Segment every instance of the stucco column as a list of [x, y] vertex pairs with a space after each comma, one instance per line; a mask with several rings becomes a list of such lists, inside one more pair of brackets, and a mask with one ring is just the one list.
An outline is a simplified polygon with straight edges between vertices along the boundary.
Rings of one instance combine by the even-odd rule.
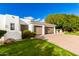
[[45, 35], [45, 25], [42, 25], [42, 35]]
[[28, 27], [28, 29], [32, 32], [34, 32], [34, 25], [33, 24], [29, 24]]
[[56, 26], [54, 26], [54, 35], [56, 31]]

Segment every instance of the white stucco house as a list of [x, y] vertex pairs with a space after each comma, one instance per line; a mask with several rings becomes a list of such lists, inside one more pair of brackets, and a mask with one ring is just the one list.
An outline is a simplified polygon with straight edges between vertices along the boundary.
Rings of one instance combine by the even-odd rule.
[[37, 35], [41, 35], [50, 34], [55, 34], [56, 30], [55, 29], [56, 25], [52, 24], [50, 24], [43, 22], [35, 21], [32, 19], [28, 19], [30, 18], [26, 17], [20, 20], [21, 27], [21, 30], [23, 30], [27, 29], [33, 32], [36, 32]]
[[56, 30], [55, 32], [55, 26], [57, 26], [53, 24], [49, 24], [42, 22], [35, 21], [32, 19], [28, 19], [27, 17], [23, 18], [21, 18], [18, 16], [17, 16], [6, 14], [2, 15], [1, 13], [0, 18], [0, 30], [4, 30], [8, 32], [5, 34], [4, 33], [4, 37], [3, 35], [4, 39], [12, 38], [16, 40], [17, 40], [17, 41], [22, 39], [22, 32], [21, 34], [22, 31], [27, 29], [28, 30], [33, 31], [31, 32], [36, 32], [37, 35], [41, 35], [50, 34], [55, 34]]
[[7, 14], [3, 15], [1, 13], [0, 18], [0, 30], [4, 30], [8, 32], [4, 35], [4, 39], [13, 38], [17, 40], [20, 40], [21, 38], [21, 34], [22, 36], [20, 29], [20, 23], [19, 22], [20, 20], [18, 16], [10, 15]]

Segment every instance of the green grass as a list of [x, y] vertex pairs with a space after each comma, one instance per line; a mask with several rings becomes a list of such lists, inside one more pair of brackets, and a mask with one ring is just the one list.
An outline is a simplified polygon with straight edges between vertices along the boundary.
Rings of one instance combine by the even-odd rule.
[[79, 31], [74, 31], [76, 32], [65, 32], [65, 34], [72, 35], [78, 35], [79, 37]]
[[30, 40], [25, 40], [11, 44], [12, 45], [4, 45], [0, 46], [0, 55], [5, 56], [76, 56], [76, 55], [64, 49], [59, 47], [44, 40], [36, 39], [28, 39]]

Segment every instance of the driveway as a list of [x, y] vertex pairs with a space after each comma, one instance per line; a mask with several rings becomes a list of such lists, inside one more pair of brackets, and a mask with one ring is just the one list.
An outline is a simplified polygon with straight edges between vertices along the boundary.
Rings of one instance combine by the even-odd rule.
[[48, 38], [48, 41], [57, 45], [61, 47], [74, 53], [78, 55], [79, 55], [79, 36], [71, 35], [59, 34], [48, 34], [44, 36], [47, 40]]

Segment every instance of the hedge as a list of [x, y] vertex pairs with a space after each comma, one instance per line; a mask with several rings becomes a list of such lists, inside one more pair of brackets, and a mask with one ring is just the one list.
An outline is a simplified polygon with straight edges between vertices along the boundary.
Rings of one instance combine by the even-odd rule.
[[35, 37], [36, 33], [34, 32], [32, 32], [28, 30], [24, 30], [22, 33], [22, 37], [23, 39], [28, 38]]

